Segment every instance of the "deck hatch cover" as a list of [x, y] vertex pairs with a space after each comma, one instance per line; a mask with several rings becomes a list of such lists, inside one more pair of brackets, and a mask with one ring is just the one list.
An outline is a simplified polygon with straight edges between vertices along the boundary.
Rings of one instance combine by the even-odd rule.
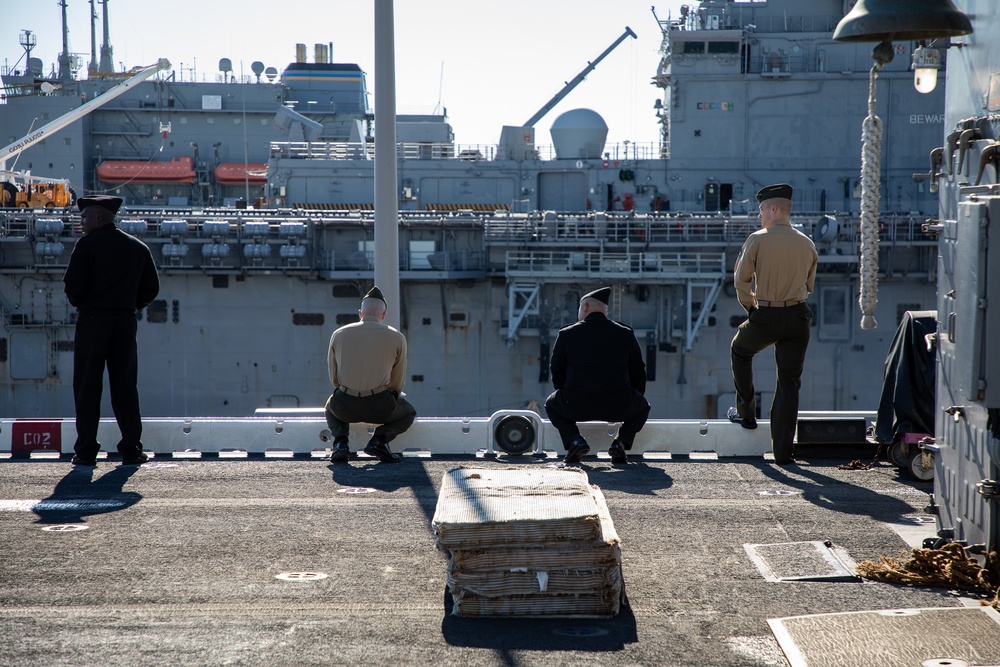
[[829, 542], [807, 541], [770, 544], [744, 544], [745, 551], [766, 580], [774, 582], [791, 581], [857, 581], [861, 578], [855, 573], [855, 565], [845, 553], [835, 550]]
[[768, 619], [768, 623], [792, 667], [838, 667], [844, 665], [864, 665], [870, 667], [921, 666], [1000, 665], [1000, 613], [990, 607], [951, 607], [945, 608], [901, 609], [823, 614]]

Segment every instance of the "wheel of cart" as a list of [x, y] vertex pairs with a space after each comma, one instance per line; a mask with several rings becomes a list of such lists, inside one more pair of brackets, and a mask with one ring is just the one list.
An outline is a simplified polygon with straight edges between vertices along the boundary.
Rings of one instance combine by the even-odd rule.
[[915, 445], [911, 445], [909, 454], [907, 458], [907, 470], [913, 477], [921, 481], [930, 481], [934, 479], [935, 473], [935, 453], [937, 450], [934, 437], [927, 435], [919, 440]]
[[933, 443], [934, 439], [931, 435], [924, 433], [903, 433], [898, 435], [892, 444], [888, 447], [887, 457], [890, 462], [897, 467], [906, 470], [916, 478], [925, 481], [931, 480], [934, 476], [933, 457], [933, 452], [924, 450], [922, 444], [929, 441]]

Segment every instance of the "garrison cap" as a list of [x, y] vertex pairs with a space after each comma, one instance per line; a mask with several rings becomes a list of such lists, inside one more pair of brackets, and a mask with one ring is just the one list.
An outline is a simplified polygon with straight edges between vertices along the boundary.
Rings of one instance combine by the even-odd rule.
[[78, 210], [81, 211], [90, 206], [99, 206], [108, 210], [113, 214], [117, 213], [123, 202], [122, 198], [113, 196], [99, 195], [100, 196], [84, 197], [77, 199]]
[[381, 291], [377, 286], [373, 286], [364, 296], [363, 299], [374, 298], [386, 303], [385, 299]]
[[611, 287], [603, 287], [584, 295], [584, 298], [593, 298], [607, 305], [609, 302], [611, 294]]
[[762, 202], [768, 199], [777, 198], [792, 199], [793, 189], [791, 185], [784, 183], [767, 186], [759, 190], [756, 194], [756, 201]]

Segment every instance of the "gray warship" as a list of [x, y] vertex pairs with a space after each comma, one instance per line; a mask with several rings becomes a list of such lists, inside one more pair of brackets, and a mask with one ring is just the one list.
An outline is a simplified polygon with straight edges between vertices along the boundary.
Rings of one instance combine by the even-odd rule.
[[[597, 285], [613, 285], [612, 316], [632, 326], [644, 349], [652, 418], [718, 418], [734, 401], [727, 346], [743, 315], [731, 285], [732, 265], [745, 237], [759, 226], [752, 195], [763, 184], [788, 181], [796, 188], [793, 222], [816, 240], [821, 257], [814, 296], [815, 327], [803, 379], [802, 409], [814, 411], [872, 411], [877, 406], [886, 351], [903, 312], [935, 307], [937, 240], [925, 230], [938, 205], [930, 153], [943, 135], [944, 85], [927, 94], [915, 92], [909, 63], [916, 41], [896, 44], [897, 58], [880, 72], [877, 111], [886, 123], [881, 174], [879, 329], [858, 328], [861, 123], [866, 113], [870, 56], [867, 47], [834, 41], [830, 34], [851, 5], [841, 0], [734, 2], [715, 0], [692, 5], [675, 18], [650, 15], [650, 26], [662, 31], [661, 59], [649, 72], [664, 94], [650, 120], [661, 129], [657, 145], [605, 145], [606, 125], [596, 111], [571, 109], [553, 121], [551, 147], [535, 136], [532, 122], [498, 128], [500, 142], [490, 146], [456, 144], [446, 115], [397, 117], [401, 326], [411, 345], [409, 392], [425, 416], [464, 417], [539, 405], [550, 390], [547, 354], [558, 329], [573, 320], [579, 296]], [[145, 416], [247, 416], [258, 410], [319, 406], [329, 392], [323, 352], [332, 329], [355, 318], [358, 298], [373, 283], [373, 149], [378, 124], [367, 104], [365, 74], [358, 64], [329, 63], [327, 48], [318, 44], [311, 63], [302, 44], [289, 67], [237, 80], [225, 69], [217, 82], [189, 82], [168, 71], [140, 84], [19, 155], [17, 165], [37, 177], [68, 180], [76, 193], [111, 192], [126, 199], [120, 225], [149, 244], [159, 264], [163, 290], [139, 322], [140, 391]], [[61, 277], [78, 231], [73, 208], [6, 208], [0, 216], [0, 378], [4, 415], [26, 418], [72, 415], [71, 371], [74, 312], [63, 297]], [[27, 70], [3, 73], [8, 96], [0, 107], [0, 137], [14, 141], [28, 132], [28, 118], [55, 119], [120, 83], [122, 73], [46, 77], [30, 59]], [[773, 361], [760, 358], [760, 405], [768, 407], [773, 389]]]

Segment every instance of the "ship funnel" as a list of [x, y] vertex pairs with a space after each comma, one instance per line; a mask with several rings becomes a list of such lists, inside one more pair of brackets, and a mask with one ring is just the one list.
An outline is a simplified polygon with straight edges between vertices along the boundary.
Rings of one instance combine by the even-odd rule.
[[296, 43], [296, 63], [306, 63], [306, 45], [303, 43]]
[[853, 9], [838, 24], [833, 35], [834, 40], [849, 42], [867, 42], [927, 40], [971, 34], [973, 30], [969, 17], [955, 7], [951, 0], [858, 0]]
[[557, 159], [577, 159], [600, 158], [603, 152], [608, 132], [608, 126], [602, 117], [595, 111], [588, 109], [575, 109], [561, 114], [553, 123], [550, 129]]
[[326, 64], [329, 61], [328, 48], [325, 44], [318, 43], [314, 45], [314, 58], [316, 63]]

